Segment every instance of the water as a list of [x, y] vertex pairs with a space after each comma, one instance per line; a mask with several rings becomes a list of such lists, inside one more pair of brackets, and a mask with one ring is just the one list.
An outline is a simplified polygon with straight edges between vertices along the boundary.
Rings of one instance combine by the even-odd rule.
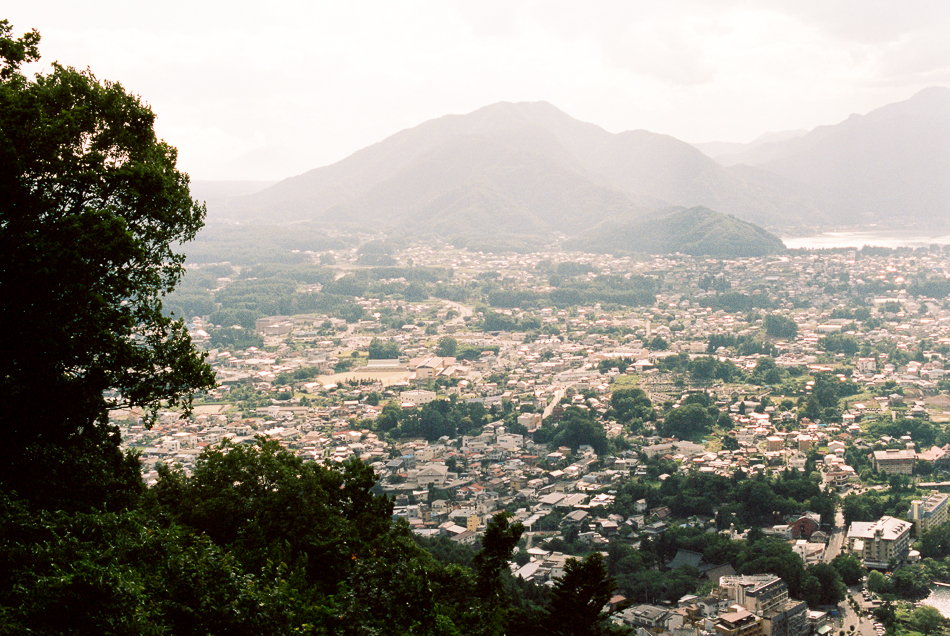
[[950, 245], [950, 235], [946, 234], [927, 233], [926, 231], [900, 230], [866, 230], [858, 231], [825, 232], [821, 234], [801, 237], [781, 237], [784, 243], [789, 249], [803, 248], [810, 249], [833, 248], [858, 248], [865, 246], [894, 248], [901, 247], [925, 247], [931, 245]]
[[944, 617], [950, 618], [950, 588], [944, 587], [934, 587], [930, 595], [920, 603], [932, 606], [939, 610]]

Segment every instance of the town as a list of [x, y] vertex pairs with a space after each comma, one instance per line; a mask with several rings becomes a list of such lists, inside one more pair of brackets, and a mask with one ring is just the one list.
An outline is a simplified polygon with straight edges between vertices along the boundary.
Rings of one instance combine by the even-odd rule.
[[[207, 350], [219, 387], [199, 397], [191, 415], [164, 410], [150, 429], [135, 410], [114, 412], [126, 448], [139, 452], [146, 481], [155, 483], [159, 462], [189, 473], [206, 447], [274, 441], [305, 460], [338, 465], [354, 456], [373, 468], [398, 515], [427, 546], [476, 545], [491, 518], [503, 511], [525, 529], [511, 567], [514, 578], [549, 586], [572, 557], [602, 551], [618, 584], [613, 620], [646, 633], [799, 636], [844, 630], [870, 636], [901, 618], [915, 625], [927, 616], [891, 603], [895, 596], [924, 597], [933, 581], [948, 576], [947, 506], [950, 483], [950, 379], [945, 368], [950, 351], [950, 254], [940, 249], [790, 251], [780, 255], [724, 260], [678, 255], [633, 258], [576, 253], [492, 254], [429, 246], [390, 250], [373, 262], [366, 247], [297, 255], [296, 271], [322, 269], [318, 282], [295, 279], [288, 293], [316, 299], [350, 280], [353, 295], [324, 312], [241, 316], [244, 325], [215, 322], [249, 306], [227, 306], [229, 290], [245, 285], [245, 296], [265, 279], [257, 268], [218, 263], [190, 266], [186, 279], [205, 277], [206, 315], [186, 313], [192, 338]], [[776, 538], [799, 562], [751, 574]]]

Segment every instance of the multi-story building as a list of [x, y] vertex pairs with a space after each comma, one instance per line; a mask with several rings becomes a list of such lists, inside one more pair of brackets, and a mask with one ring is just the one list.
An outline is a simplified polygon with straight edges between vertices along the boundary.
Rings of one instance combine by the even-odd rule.
[[884, 472], [888, 474], [912, 474], [914, 466], [916, 455], [915, 451], [910, 449], [887, 449], [873, 452], [872, 456], [873, 468], [880, 472]]
[[715, 632], [720, 636], [764, 636], [763, 620], [744, 608], [738, 607], [733, 611], [721, 613], [714, 624]]
[[945, 524], [948, 519], [948, 502], [950, 495], [939, 493], [934, 493], [922, 500], [915, 500], [911, 502], [910, 516], [918, 537], [932, 528]]
[[787, 584], [779, 577], [769, 574], [762, 575], [730, 576], [720, 578], [720, 590], [731, 600], [761, 618], [761, 625], [763, 636], [803, 636], [808, 630], [806, 603], [789, 599]]
[[618, 615], [625, 625], [631, 626], [648, 630], [670, 631], [681, 628], [684, 623], [684, 612], [672, 610], [651, 605], [635, 605], [624, 610]]
[[408, 403], [414, 406], [420, 406], [436, 400], [437, 395], [434, 391], [422, 390], [410, 390], [408, 391], [404, 391], [399, 394], [399, 399], [401, 403]]
[[788, 587], [782, 579], [772, 574], [760, 574], [758, 575], [732, 576], [721, 577], [719, 583], [720, 589], [730, 600], [752, 612], [760, 615], [781, 606], [788, 598]]
[[866, 567], [884, 569], [888, 567], [892, 560], [899, 562], [904, 561], [908, 555], [910, 543], [910, 533], [913, 526], [910, 522], [886, 516], [875, 522], [853, 522], [849, 528], [847, 539], [850, 552], [861, 559]]

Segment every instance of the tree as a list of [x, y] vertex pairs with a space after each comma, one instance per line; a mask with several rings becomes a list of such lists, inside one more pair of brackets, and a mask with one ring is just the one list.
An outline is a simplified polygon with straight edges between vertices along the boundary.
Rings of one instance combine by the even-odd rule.
[[213, 373], [193, 346], [183, 323], [162, 314], [162, 299], [182, 277], [184, 257], [172, 248], [193, 238], [202, 225], [206, 208], [190, 199], [188, 176], [176, 169], [176, 150], [154, 136], [154, 112], [118, 83], [100, 81], [91, 73], [54, 64], [49, 74], [26, 78], [19, 65], [39, 59], [36, 31], [14, 40], [9, 22], [0, 20], [0, 298], [0, 424], [4, 433], [4, 457], [0, 458], [0, 485], [39, 506], [75, 508], [105, 505], [114, 508], [128, 505], [140, 482], [137, 461], [120, 453], [118, 430], [109, 424], [108, 411], [121, 406], [142, 407], [154, 413], [159, 404], [189, 406], [193, 391], [214, 385]]
[[494, 614], [490, 621], [498, 625], [503, 620], [504, 602], [501, 574], [508, 566], [513, 551], [525, 529], [521, 523], [510, 523], [508, 513], [498, 513], [488, 522], [482, 541], [482, 549], [475, 557], [473, 563], [476, 575], [476, 594], [485, 605], [485, 613]]
[[946, 524], [942, 524], [932, 528], [921, 535], [919, 545], [919, 550], [922, 558], [942, 559], [950, 555], [950, 525]]
[[890, 590], [888, 584], [886, 577], [878, 570], [871, 570], [867, 576], [866, 587], [869, 591], [876, 593], [884, 593]]
[[[764, 573], [773, 574], [783, 579], [789, 587], [789, 594], [798, 597], [801, 592], [805, 576], [804, 566], [800, 557], [794, 553], [790, 546], [782, 541], [768, 537], [752, 540], [739, 555], [739, 565], [737, 569], [740, 574], [760, 574]], [[749, 538], [753, 539], [753, 531], [749, 532]]]
[[797, 335], [797, 324], [791, 319], [785, 316], [778, 314], [770, 314], [765, 317], [764, 322], [766, 332], [768, 336], [788, 340], [793, 340]]
[[575, 406], [570, 406], [562, 413], [562, 418], [554, 432], [551, 440], [554, 445], [559, 446], [563, 445], [571, 448], [575, 453], [581, 445], [590, 445], [598, 455], [606, 454], [608, 444], [605, 430], [601, 424], [593, 419], [589, 411], [583, 410]]
[[217, 545], [228, 549], [249, 572], [262, 573], [273, 563], [283, 563], [293, 571], [299, 571], [309, 584], [331, 591], [337, 588], [356, 560], [373, 556], [383, 547], [391, 527], [392, 501], [372, 493], [377, 478], [371, 468], [354, 459], [345, 462], [339, 470], [331, 470], [313, 462], [306, 462], [283, 449], [276, 441], [259, 438], [254, 445], [231, 445], [226, 442], [205, 450], [197, 459], [191, 477], [161, 466], [159, 483], [149, 492], [149, 503], [175, 521], [206, 534]]
[[609, 615], [602, 610], [613, 595], [616, 585], [613, 579], [608, 577], [604, 557], [596, 551], [581, 561], [570, 559], [564, 564], [564, 575], [556, 580], [544, 621], [548, 631], [544, 633], [578, 636], [591, 636], [611, 633], [611, 627], [608, 620]]
[[930, 634], [935, 632], [946, 622], [940, 611], [931, 606], [925, 605], [921, 605], [913, 610], [910, 620], [911, 623], [916, 630], [925, 634]]
[[817, 563], [808, 567], [806, 571], [806, 580], [812, 577], [818, 580], [820, 587], [820, 596], [818, 604], [825, 605], [836, 605], [845, 599], [847, 590], [837, 569], [828, 563]]
[[612, 392], [610, 400], [611, 407], [615, 410], [617, 419], [623, 423], [628, 423], [637, 418], [644, 421], [655, 419], [655, 411], [649, 398], [643, 390], [637, 387], [622, 387]]
[[399, 357], [401, 353], [398, 343], [391, 341], [384, 341], [378, 338], [373, 338], [368, 347], [368, 357], [371, 359], [394, 359]]
[[173, 524], [152, 523], [140, 512], [82, 514], [48, 511], [36, 514], [0, 495], [0, 535], [9, 538], [0, 544], [0, 633], [248, 634], [289, 633], [295, 630], [290, 621], [305, 622], [312, 610], [294, 599], [286, 587], [242, 572], [237, 562], [203, 535]]
[[910, 565], [897, 569], [892, 575], [890, 581], [892, 593], [905, 598], [922, 598], [929, 594], [930, 580], [927, 574], [926, 568], [921, 565]]
[[441, 357], [454, 357], [458, 347], [458, 343], [456, 339], [450, 336], [445, 336], [440, 339], [436, 350], [436, 354]]
[[670, 412], [658, 427], [662, 435], [670, 437], [677, 437], [681, 439], [694, 439], [709, 432], [717, 420], [710, 414], [709, 410], [697, 404], [687, 404]]
[[837, 569], [843, 581], [848, 585], [857, 585], [861, 580], [863, 576], [864, 570], [860, 560], [855, 556], [847, 554], [840, 554], [831, 561], [831, 565]]

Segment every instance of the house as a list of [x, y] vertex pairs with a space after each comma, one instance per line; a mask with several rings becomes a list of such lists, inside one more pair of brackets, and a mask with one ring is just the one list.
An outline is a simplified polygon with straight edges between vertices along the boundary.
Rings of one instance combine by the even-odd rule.
[[950, 453], [948, 453], [946, 448], [942, 448], [937, 446], [932, 446], [931, 449], [917, 454], [917, 459], [920, 461], [928, 462], [934, 465], [935, 468], [940, 469], [944, 469], [950, 466]]
[[434, 401], [437, 396], [434, 391], [420, 390], [412, 390], [408, 391], [404, 391], [399, 394], [399, 399], [402, 404], [410, 404], [414, 406], [419, 406]]
[[795, 539], [809, 539], [813, 533], [819, 529], [820, 514], [812, 512], [806, 512], [789, 525], [791, 537]]
[[566, 515], [561, 521], [559, 525], [563, 526], [580, 525], [589, 514], [583, 510], [574, 510]]
[[652, 630], [671, 631], [682, 627], [684, 622], [684, 614], [652, 605], [636, 605], [625, 609], [617, 615], [625, 625]]
[[439, 488], [445, 485], [449, 473], [448, 469], [444, 464], [438, 463], [431, 463], [423, 466], [409, 475], [409, 479], [415, 479], [415, 483], [420, 487], [425, 487], [431, 484]]

